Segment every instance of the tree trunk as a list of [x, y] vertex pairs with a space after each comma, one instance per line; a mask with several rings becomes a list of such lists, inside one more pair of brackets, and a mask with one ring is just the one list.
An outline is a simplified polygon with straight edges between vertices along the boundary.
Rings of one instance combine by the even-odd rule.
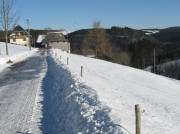
[[156, 51], [154, 47], [154, 73], [156, 73]]
[[6, 38], [5, 36], [6, 39], [6, 44], [5, 42], [6, 48], [6, 55], [9, 55], [8, 50], [8, 35], [6, 30], [5, 33]]
[[96, 56], [97, 59], [98, 55], [98, 50], [97, 45], [95, 49], [97, 50], [95, 50]]

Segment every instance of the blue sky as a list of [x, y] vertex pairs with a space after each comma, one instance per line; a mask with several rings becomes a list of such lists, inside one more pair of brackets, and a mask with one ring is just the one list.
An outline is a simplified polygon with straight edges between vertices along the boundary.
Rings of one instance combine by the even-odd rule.
[[112, 26], [118, 26], [122, 27], [126, 26], [139, 29], [146, 28], [163, 28], [173, 26], [180, 26], [180, 0], [17, 0], [15, 8], [17, 13], [21, 16], [19, 24], [26, 28], [26, 20], [29, 19], [31, 24], [30, 23], [31, 28], [42, 29], [46, 27], [50, 27], [54, 29], [59, 29], [74, 30], [85, 28], [91, 28], [94, 20], [101, 21], [101, 26], [106, 28], [110, 28]]

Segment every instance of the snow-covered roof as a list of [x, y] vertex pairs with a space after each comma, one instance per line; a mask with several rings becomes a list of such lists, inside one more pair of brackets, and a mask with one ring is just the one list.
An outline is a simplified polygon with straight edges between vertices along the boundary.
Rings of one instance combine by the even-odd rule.
[[43, 42], [41, 41], [45, 39], [46, 35], [39, 35], [36, 42], [39, 43]]
[[61, 33], [64, 35], [66, 35], [74, 31], [62, 31]]
[[16, 33], [20, 33], [18, 32], [23, 33], [27, 35], [28, 35], [28, 32], [25, 30], [19, 25], [15, 27], [14, 27], [10, 34], [10, 35]]
[[18, 26], [14, 27], [13, 31], [25, 31], [19, 24]]
[[49, 42], [66, 42], [67, 41], [62, 33], [58, 32], [51, 32], [53, 33], [49, 33], [46, 37], [46, 40]]

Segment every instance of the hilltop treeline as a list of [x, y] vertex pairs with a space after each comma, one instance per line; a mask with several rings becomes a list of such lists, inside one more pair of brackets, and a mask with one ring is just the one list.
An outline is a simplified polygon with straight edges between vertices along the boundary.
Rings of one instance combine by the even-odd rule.
[[154, 37], [158, 39], [158, 40], [162, 42], [166, 45], [175, 44], [179, 44], [180, 42], [180, 27], [172, 27], [168, 28], [160, 30], [160, 32], [153, 35]]
[[98, 58], [118, 63], [122, 64], [139, 68], [144, 68], [148, 66], [153, 64], [153, 52], [155, 47], [158, 56], [162, 53], [162, 49], [160, 45], [160, 42], [153, 37], [149, 36], [146, 36], [143, 31], [131, 29], [126, 27], [126, 28], [113, 27], [110, 29], [104, 29], [100, 28], [96, 29], [86, 29], [77, 31], [69, 34], [68, 38], [71, 44], [71, 49], [72, 53], [76, 53], [86, 55], [86, 51], [84, 50], [91, 50], [94, 55]]
[[72, 53], [75, 53], [85, 55], [95, 55], [97, 59], [98, 58], [130, 66], [138, 68], [145, 68], [149, 66], [153, 65], [154, 59], [154, 50], [155, 48], [156, 56], [156, 64], [158, 64], [180, 58], [180, 47], [177, 41], [179, 38], [175, 35], [177, 34], [171, 35], [169, 35], [171, 39], [174, 37], [174, 40], [172, 40], [173, 43], [176, 39], [176, 42], [171, 45], [166, 45], [161, 39], [167, 38], [168, 34], [164, 37], [164, 34], [160, 34], [161, 32], [157, 34], [152, 36], [146, 35], [143, 31], [139, 30], [132, 29], [127, 27], [123, 28], [117, 27], [113, 27], [110, 29], [97, 28], [95, 29], [85, 29], [81, 30], [68, 34], [68, 38], [71, 44], [71, 49]]

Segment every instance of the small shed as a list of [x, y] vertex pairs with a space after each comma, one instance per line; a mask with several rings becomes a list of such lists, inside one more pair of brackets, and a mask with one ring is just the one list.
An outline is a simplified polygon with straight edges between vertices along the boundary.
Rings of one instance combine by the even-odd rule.
[[70, 45], [69, 41], [65, 38], [63, 34], [58, 32], [52, 32], [54, 33], [49, 33], [46, 37], [45, 39], [47, 44], [49, 48], [57, 48], [62, 50], [63, 51], [70, 52]]

